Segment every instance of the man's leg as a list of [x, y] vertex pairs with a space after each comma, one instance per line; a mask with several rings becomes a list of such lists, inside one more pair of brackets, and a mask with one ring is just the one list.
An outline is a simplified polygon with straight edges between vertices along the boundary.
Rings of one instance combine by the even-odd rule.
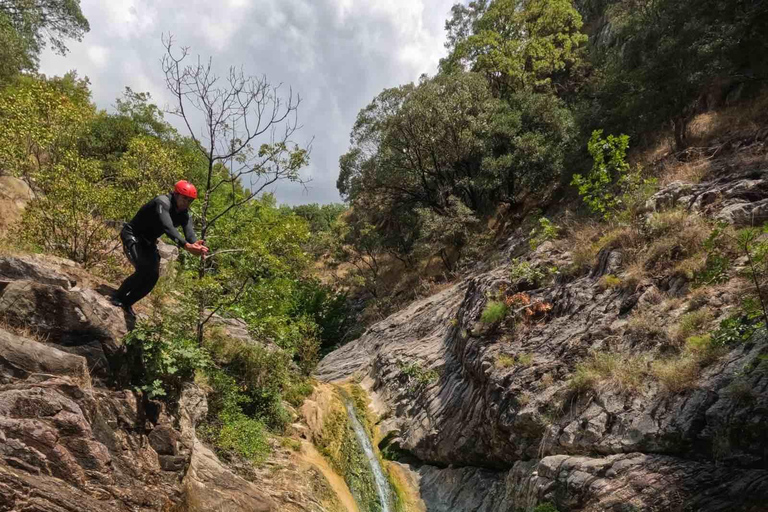
[[135, 270], [133, 274], [126, 278], [114, 295], [114, 298], [121, 303], [125, 303], [128, 297], [139, 284], [141, 281], [141, 273], [139, 269], [141, 265], [141, 258], [138, 244], [124, 241], [124, 251], [131, 264], [133, 265]]
[[125, 281], [130, 280], [130, 288], [123, 302], [129, 308], [148, 294], [153, 289], [159, 278], [160, 258], [159, 254], [155, 246], [146, 246], [142, 245], [140, 248], [138, 264], [136, 268], [136, 272]]

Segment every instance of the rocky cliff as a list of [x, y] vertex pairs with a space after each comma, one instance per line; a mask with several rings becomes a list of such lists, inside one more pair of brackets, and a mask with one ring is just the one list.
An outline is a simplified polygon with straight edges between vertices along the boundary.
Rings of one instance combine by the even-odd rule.
[[[688, 312], [703, 308], [720, 321], [744, 294], [744, 282], [737, 279], [692, 297], [687, 276], [671, 267], [658, 269], [631, 286], [606, 286], [603, 275], [626, 277], [622, 248], [609, 243], [602, 248], [591, 272], [571, 280], [559, 279], [544, 288], [523, 279], [512, 280], [507, 266], [479, 273], [374, 325], [360, 338], [325, 357], [317, 371], [318, 378], [332, 382], [358, 380], [370, 392], [377, 406], [384, 443], [407, 454], [428, 511], [513, 511], [552, 501], [560, 510], [700, 510], [705, 511], [768, 510], [768, 346], [764, 332], [755, 334], [747, 343], [731, 345], [726, 352], [694, 370], [688, 385], [677, 387], [651, 376], [654, 362], [670, 357], [670, 344], [663, 341]], [[727, 168], [699, 185], [672, 183], [647, 202], [648, 213], [672, 207], [741, 225], [767, 220], [768, 170], [760, 166], [735, 172]], [[480, 320], [491, 297], [513, 298], [517, 292], [526, 292], [526, 300], [548, 305], [536, 321], [488, 326]], [[597, 354], [620, 354], [626, 364], [608, 371], [637, 373], [641, 378], [626, 386], [627, 375], [615, 375], [585, 391], [573, 385], [577, 372]], [[533, 269], [566, 268], [573, 260], [572, 248], [549, 241], [523, 258]], [[526, 240], [513, 237], [510, 247], [520, 248]]]
[[[129, 327], [121, 311], [107, 302], [108, 286], [65, 259], [36, 256], [0, 257], [0, 496], [0, 510], [24, 512], [211, 511], [311, 511], [344, 510], [326, 480], [320, 458], [306, 441], [298, 452], [284, 448], [275, 441], [270, 459], [246, 479], [229, 470], [197, 437], [194, 428], [207, 412], [206, 395], [194, 385], [186, 386], [174, 411], [168, 411], [164, 403], [148, 400], [133, 391], [122, 388], [127, 370], [122, 337]], [[232, 320], [220, 323], [232, 337], [248, 337], [242, 323]]]

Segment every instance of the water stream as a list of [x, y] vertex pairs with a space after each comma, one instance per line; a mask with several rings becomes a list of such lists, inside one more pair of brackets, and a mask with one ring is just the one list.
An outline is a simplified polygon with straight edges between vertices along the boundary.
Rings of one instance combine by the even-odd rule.
[[365, 454], [374, 477], [377, 493], [382, 507], [380, 512], [391, 512], [390, 497], [390, 489], [388, 480], [384, 473], [367, 432], [356, 416], [354, 409], [349, 400], [345, 400], [345, 406], [359, 444], [363, 450]]

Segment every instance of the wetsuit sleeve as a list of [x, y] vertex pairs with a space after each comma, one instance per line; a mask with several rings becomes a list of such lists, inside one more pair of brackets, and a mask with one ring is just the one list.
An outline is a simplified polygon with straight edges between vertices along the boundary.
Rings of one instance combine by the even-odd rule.
[[198, 240], [194, 231], [193, 220], [188, 214], [187, 219], [183, 226], [185, 237], [187, 242], [193, 244]]
[[164, 233], [180, 247], [183, 247], [186, 243], [178, 231], [173, 225], [168, 208], [162, 201], [158, 201], [156, 206], [157, 210], [156, 211], [163, 229]]

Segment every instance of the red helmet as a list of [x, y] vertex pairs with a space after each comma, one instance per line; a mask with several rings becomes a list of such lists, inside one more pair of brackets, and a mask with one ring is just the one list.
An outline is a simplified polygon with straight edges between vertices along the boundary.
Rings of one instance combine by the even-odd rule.
[[185, 180], [179, 180], [175, 185], [174, 191], [178, 194], [193, 199], [197, 199], [197, 191], [194, 185], [189, 182]]

